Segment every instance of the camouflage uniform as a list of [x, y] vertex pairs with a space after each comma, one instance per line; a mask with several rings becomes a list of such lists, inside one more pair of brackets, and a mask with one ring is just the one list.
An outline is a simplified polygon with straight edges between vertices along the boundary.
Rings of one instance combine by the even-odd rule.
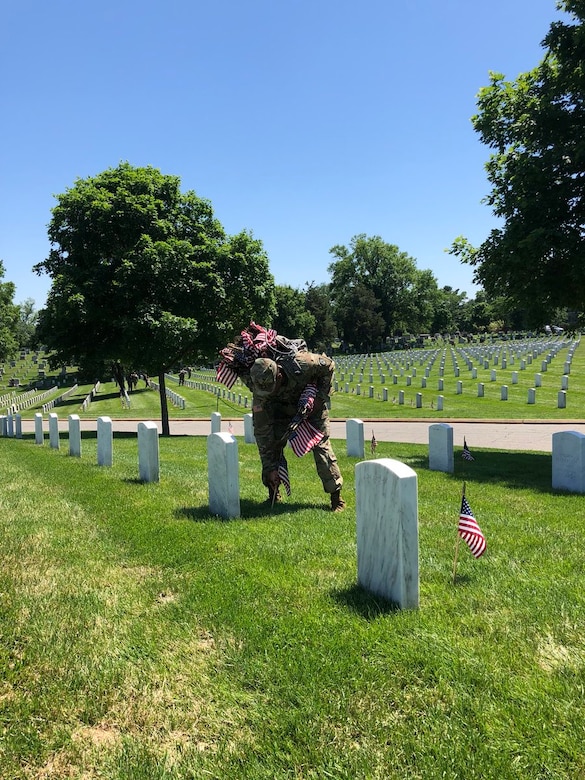
[[314, 427], [324, 434], [324, 438], [311, 451], [325, 492], [333, 494], [341, 490], [343, 481], [329, 437], [329, 415], [328, 408], [335, 362], [325, 355], [303, 351], [297, 353], [294, 358], [277, 362], [284, 376], [281, 384], [270, 394], [261, 393], [251, 380], [247, 382], [253, 391], [253, 412], [254, 432], [262, 464], [262, 482], [269, 487], [269, 474], [277, 469], [283, 449], [283, 438], [292, 419], [298, 411], [299, 398], [308, 383], [317, 383], [317, 394], [313, 408], [307, 418]]

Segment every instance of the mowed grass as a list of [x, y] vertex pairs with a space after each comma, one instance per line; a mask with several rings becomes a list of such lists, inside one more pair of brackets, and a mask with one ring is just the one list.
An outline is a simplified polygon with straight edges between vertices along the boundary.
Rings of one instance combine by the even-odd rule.
[[[241, 518], [224, 522], [208, 515], [206, 439], [183, 436], [160, 440], [161, 483], [139, 483], [136, 437], [115, 436], [113, 469], [96, 467], [96, 437], [86, 436], [81, 460], [33, 441], [0, 439], [1, 517], [0, 778], [164, 779], [223, 778], [568, 778], [585, 777], [583, 497], [551, 491], [551, 455], [474, 449], [475, 462], [456, 461], [454, 475], [428, 471], [426, 446], [380, 442], [375, 456], [396, 458], [414, 468], [419, 478], [420, 610], [402, 612], [357, 587], [355, 525], [354, 460], [345, 457], [343, 442], [334, 442], [346, 482], [347, 512], [331, 514], [310, 458], [289, 458], [293, 495], [273, 510], [265, 505], [256, 448], [239, 441]], [[462, 482], [466, 482], [469, 502], [488, 539], [487, 553], [478, 561], [460, 546], [456, 581], [451, 580]]]

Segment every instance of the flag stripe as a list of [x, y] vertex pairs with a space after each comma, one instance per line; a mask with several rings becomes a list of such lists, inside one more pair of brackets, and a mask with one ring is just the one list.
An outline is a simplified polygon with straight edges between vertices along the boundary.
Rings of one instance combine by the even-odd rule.
[[225, 362], [220, 362], [217, 369], [216, 380], [217, 381], [225, 385], [229, 389], [231, 389], [235, 383], [238, 377], [238, 373]]
[[478, 558], [485, 552], [487, 544], [485, 537], [478, 524], [474, 516], [470, 506], [465, 496], [463, 496], [461, 506], [458, 529], [458, 534], [467, 544], [474, 557]]
[[303, 420], [288, 440], [294, 453], [297, 457], [301, 457], [309, 452], [317, 444], [324, 438], [324, 434], [313, 426], [308, 420]]

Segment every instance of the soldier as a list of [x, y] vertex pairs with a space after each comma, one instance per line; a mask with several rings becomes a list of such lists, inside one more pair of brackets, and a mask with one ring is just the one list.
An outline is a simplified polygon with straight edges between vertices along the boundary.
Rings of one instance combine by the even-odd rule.
[[[292, 359], [272, 360], [268, 358], [257, 358], [250, 368], [248, 385], [253, 392], [253, 409], [254, 432], [262, 464], [262, 481], [269, 491], [269, 499], [271, 503], [279, 499], [279, 465], [284, 457], [283, 450], [288, 438], [294, 433], [296, 427], [302, 419], [308, 420], [312, 427], [322, 434], [322, 438], [311, 447], [318, 474], [325, 492], [330, 494], [331, 508], [334, 512], [344, 511], [345, 501], [340, 497], [343, 480], [329, 437], [329, 415], [328, 410], [334, 366], [332, 358], [305, 351], [298, 351]], [[307, 385], [313, 392], [314, 399], [305, 405]]]

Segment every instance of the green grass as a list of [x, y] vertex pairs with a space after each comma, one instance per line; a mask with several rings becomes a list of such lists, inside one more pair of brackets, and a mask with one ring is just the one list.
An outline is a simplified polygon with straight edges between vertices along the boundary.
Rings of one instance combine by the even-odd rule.
[[[380, 442], [376, 455], [404, 461], [418, 473], [420, 533], [420, 610], [400, 611], [356, 587], [354, 460], [346, 458], [342, 442], [334, 442], [345, 479], [346, 513], [331, 514], [310, 458], [290, 459], [293, 495], [272, 511], [265, 505], [256, 448], [239, 443], [242, 518], [224, 522], [208, 515], [205, 438], [161, 438], [161, 483], [152, 486], [139, 483], [135, 436], [115, 436], [113, 469], [96, 467], [96, 437], [86, 436], [81, 460], [34, 443], [34, 438], [0, 439], [1, 512], [0, 774], [1, 778], [84, 778], [185, 780], [195, 778], [498, 778], [585, 778], [584, 623], [582, 497], [551, 491], [551, 455], [474, 450], [475, 462], [456, 461], [454, 475], [428, 471], [426, 446]], [[469, 502], [488, 539], [488, 552], [477, 561], [461, 546], [455, 585], [452, 572], [461, 483], [466, 480]]]

